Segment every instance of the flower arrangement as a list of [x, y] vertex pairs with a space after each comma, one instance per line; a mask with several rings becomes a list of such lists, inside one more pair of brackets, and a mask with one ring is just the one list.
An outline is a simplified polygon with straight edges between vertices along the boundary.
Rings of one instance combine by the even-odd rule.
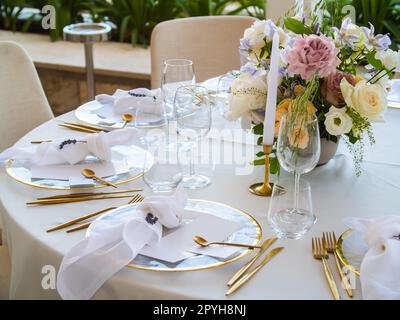
[[[360, 164], [363, 158], [363, 147], [366, 136], [371, 144], [375, 143], [371, 123], [383, 120], [383, 113], [387, 106], [387, 96], [390, 89], [390, 80], [400, 68], [400, 53], [390, 49], [391, 40], [388, 35], [375, 34], [373, 24], [369, 28], [357, 26], [347, 17], [339, 28], [324, 24], [327, 19], [320, 19], [315, 15], [308, 26], [303, 20], [295, 17], [285, 17], [281, 26], [276, 25], [270, 20], [258, 21], [245, 31], [240, 43], [240, 52], [247, 59], [247, 63], [241, 68], [241, 73], [234, 81], [231, 88], [230, 109], [227, 114], [227, 118], [233, 120], [241, 118], [243, 127], [249, 128], [253, 124], [253, 132], [257, 135], [262, 135], [263, 131], [262, 115], [265, 111], [267, 92], [267, 77], [271, 55], [272, 39], [275, 32], [279, 33], [280, 58], [279, 73], [278, 102], [275, 121], [275, 137], [278, 133], [280, 121], [283, 115], [294, 111], [309, 114], [315, 114], [319, 123], [321, 139], [338, 142], [339, 137], [343, 137], [354, 156], [357, 174], [361, 172]], [[269, 168], [273, 174], [279, 171], [278, 159], [272, 157]], [[263, 154], [259, 152], [260, 159], [253, 161], [256, 165], [264, 163]]]

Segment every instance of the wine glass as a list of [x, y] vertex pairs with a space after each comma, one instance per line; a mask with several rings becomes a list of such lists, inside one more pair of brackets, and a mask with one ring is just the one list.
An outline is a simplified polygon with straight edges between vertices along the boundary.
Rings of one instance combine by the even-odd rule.
[[172, 59], [164, 61], [164, 67], [161, 82], [161, 87], [162, 97], [167, 118], [171, 118], [173, 116], [174, 104], [175, 95], [178, 88], [182, 86], [189, 85], [194, 85], [196, 81], [193, 63], [191, 60], [183, 59]]
[[229, 109], [229, 98], [231, 94], [231, 88], [232, 84], [236, 77], [237, 77], [235, 73], [231, 72], [220, 77], [218, 80], [216, 95], [216, 104], [222, 116], [224, 116]]
[[318, 119], [314, 115], [290, 112], [281, 119], [277, 145], [277, 155], [280, 165], [284, 170], [294, 174], [293, 200], [292, 205], [278, 213], [277, 221], [281, 221], [286, 223], [292, 223], [294, 227], [291, 232], [286, 234], [286, 237], [297, 239], [305, 233], [304, 229], [315, 223], [316, 219], [315, 215], [305, 208], [301, 208], [299, 200], [300, 198], [300, 180], [301, 174], [308, 173], [316, 167], [320, 157], [320, 140]]
[[183, 176], [182, 183], [187, 189], [202, 189], [210, 184], [210, 178], [195, 173], [194, 158], [194, 148], [201, 138], [205, 136], [210, 131], [211, 125], [211, 108], [207, 88], [196, 85], [180, 87], [176, 93], [174, 105], [175, 115], [177, 126], [178, 136], [183, 145], [191, 152], [190, 161], [190, 173]]

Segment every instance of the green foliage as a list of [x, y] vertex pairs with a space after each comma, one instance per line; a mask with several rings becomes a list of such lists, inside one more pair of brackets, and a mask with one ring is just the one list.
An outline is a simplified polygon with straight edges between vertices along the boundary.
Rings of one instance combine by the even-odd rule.
[[324, 0], [327, 13], [324, 19], [329, 25], [340, 27], [341, 21], [348, 13], [343, 11], [343, 7], [347, 5], [353, 5], [355, 8], [357, 24], [369, 27], [369, 23], [373, 24], [376, 30], [376, 34], [381, 33], [383, 34], [390, 33], [393, 41], [393, 48], [396, 48], [400, 43], [400, 0]]
[[287, 29], [297, 34], [304, 35], [309, 35], [313, 33], [313, 30], [307, 26], [302, 22], [297, 19], [289, 17], [286, 17], [284, 20], [284, 24], [286, 28]]
[[[241, 14], [255, 16], [261, 19], [265, 17], [265, 0], [114, 0], [110, 1], [102, 0], [1, 0], [0, 13], [0, 25], [5, 29], [17, 30], [17, 24], [21, 11], [25, 7], [42, 8], [45, 4], [53, 5], [56, 10], [56, 30], [50, 30], [50, 36], [53, 41], [61, 38], [64, 26], [72, 23], [83, 22], [83, 13], [90, 13], [93, 21], [109, 21], [116, 26], [113, 36], [120, 41], [129, 42], [133, 45], [140, 44], [147, 46], [153, 29], [158, 23], [175, 18], [197, 16], [220, 15], [234, 15]], [[32, 22], [31, 18], [22, 29], [27, 30]]]

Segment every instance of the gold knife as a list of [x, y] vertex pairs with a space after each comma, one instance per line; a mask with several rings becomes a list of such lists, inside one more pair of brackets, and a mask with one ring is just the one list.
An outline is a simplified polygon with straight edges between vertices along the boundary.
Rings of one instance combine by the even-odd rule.
[[73, 198], [89, 196], [98, 196], [114, 194], [130, 193], [132, 192], [133, 193], [143, 191], [143, 189], [123, 189], [125, 190], [121, 190], [109, 192], [86, 192], [82, 193], [62, 194], [52, 196], [42, 197], [37, 198], [37, 200], [52, 200], [68, 198]]
[[250, 272], [248, 273], [231, 287], [226, 293], [226, 297], [232, 294], [241, 287], [250, 279], [264, 266], [276, 255], [281, 252], [284, 248], [285, 247], [279, 247], [270, 251], [265, 257], [261, 263]]
[[41, 200], [29, 202], [25, 203], [28, 205], [48, 205], [59, 204], [68, 203], [79, 202], [95, 200], [112, 199], [124, 198], [128, 198], [132, 197], [132, 194], [124, 194], [122, 195], [111, 195], [107, 196], [89, 197], [70, 198], [58, 199]]
[[237, 271], [229, 281], [226, 285], [231, 286], [245, 273], [268, 248], [279, 239], [277, 238], [271, 238], [273, 239], [269, 239], [265, 240], [261, 247], [261, 248], [258, 253], [241, 268]]
[[65, 124], [79, 127], [86, 128], [86, 129], [99, 131], [110, 132], [107, 129], [95, 126], [78, 123], [70, 122], [62, 122]]
[[65, 124], [61, 123], [62, 124], [58, 124], [58, 126], [64, 127], [72, 130], [88, 133], [98, 133], [98, 131], [81, 127], [70, 125]]

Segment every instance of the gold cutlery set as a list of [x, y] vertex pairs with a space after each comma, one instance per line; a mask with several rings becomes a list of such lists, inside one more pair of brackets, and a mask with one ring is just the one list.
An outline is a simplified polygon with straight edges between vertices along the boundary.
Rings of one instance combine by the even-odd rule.
[[201, 236], [194, 236], [193, 241], [202, 247], [208, 247], [214, 245], [242, 247], [250, 249], [260, 249], [253, 258], [246, 263], [243, 267], [238, 270], [228, 282], [227, 285], [230, 288], [226, 291], [226, 295], [228, 296], [234, 293], [246, 283], [262, 268], [274, 257], [284, 249], [284, 247], [280, 247], [273, 249], [269, 252], [268, 252], [260, 263], [250, 271], [249, 270], [262, 255], [279, 239], [273, 238], [265, 240], [261, 246], [224, 242], [209, 242]]
[[78, 193], [57, 195], [48, 197], [40, 197], [33, 201], [25, 203], [30, 206], [35, 205], [50, 205], [70, 203], [88, 201], [101, 200], [108, 199], [127, 198], [132, 197], [132, 193], [140, 192], [143, 189], [128, 189], [122, 190], [109, 192], [87, 193]]
[[348, 278], [344, 272], [343, 272], [341, 263], [337, 255], [336, 250], [337, 241], [334, 233], [325, 233], [324, 231], [322, 238], [312, 238], [312, 254], [314, 258], [321, 261], [323, 265], [324, 272], [330, 289], [333, 296], [335, 300], [340, 300], [340, 296], [331, 270], [327, 262], [327, 260], [329, 257], [328, 253], [332, 253], [334, 256], [337, 269], [341, 278], [341, 281], [348, 296], [351, 298], [353, 297], [353, 292]]
[[[79, 222], [92, 218], [106, 212], [118, 208], [116, 207], [110, 207], [105, 209], [91, 213], [85, 215], [69, 221], [47, 230], [47, 232], [51, 232], [69, 227], [78, 223]], [[84, 223], [70, 229], [66, 230], [67, 233], [69, 233], [88, 228], [92, 222], [90, 221], [85, 223]], [[144, 198], [141, 194], [136, 194], [128, 203], [128, 204], [132, 204], [142, 202]]]

